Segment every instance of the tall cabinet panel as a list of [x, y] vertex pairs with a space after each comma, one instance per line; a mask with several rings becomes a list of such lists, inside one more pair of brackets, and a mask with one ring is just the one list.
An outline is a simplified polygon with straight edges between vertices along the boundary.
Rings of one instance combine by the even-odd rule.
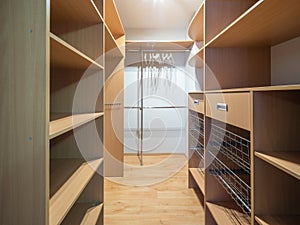
[[106, 24], [105, 39], [105, 113], [105, 133], [104, 138], [105, 152], [104, 156], [106, 162], [104, 170], [105, 176], [123, 176], [124, 148], [123, 144], [124, 142], [124, 94], [123, 90], [124, 86], [124, 68], [125, 46], [125, 33], [113, 0], [105, 0], [105, 14], [104, 16]]
[[48, 195], [49, 191], [48, 184], [48, 162], [49, 158], [48, 131], [49, 85], [48, 81], [49, 77], [49, 41], [47, 37], [49, 11], [48, 2], [32, 0], [27, 1], [9, 0], [2, 0], [0, 9], [1, 19], [1, 30], [0, 47], [1, 51], [0, 82], [0, 125], [0, 192], [0, 224], [31, 224], [36, 225], [45, 224], [48, 218]]

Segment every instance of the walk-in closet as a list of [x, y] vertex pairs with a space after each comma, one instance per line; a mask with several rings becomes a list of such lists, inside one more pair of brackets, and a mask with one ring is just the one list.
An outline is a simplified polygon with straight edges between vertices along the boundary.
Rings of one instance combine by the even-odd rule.
[[295, 0], [35, 0], [0, 0], [1, 27], [0, 46], [1, 51], [0, 86], [0, 225], [230, 225], [300, 225], [300, 145], [297, 140], [300, 136], [300, 1]]

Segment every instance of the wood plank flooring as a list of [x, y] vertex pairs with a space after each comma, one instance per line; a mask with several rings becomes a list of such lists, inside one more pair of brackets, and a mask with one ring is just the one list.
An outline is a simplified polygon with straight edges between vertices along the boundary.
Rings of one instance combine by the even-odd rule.
[[[204, 224], [204, 214], [203, 209], [193, 189], [188, 189], [187, 178], [187, 167], [185, 155], [146, 155], [144, 158], [144, 166], [140, 168], [138, 158], [134, 155], [125, 155], [125, 169], [123, 178], [113, 178], [105, 179], [105, 194], [104, 219], [105, 225], [200, 225]], [[130, 182], [133, 185], [129, 186]]]

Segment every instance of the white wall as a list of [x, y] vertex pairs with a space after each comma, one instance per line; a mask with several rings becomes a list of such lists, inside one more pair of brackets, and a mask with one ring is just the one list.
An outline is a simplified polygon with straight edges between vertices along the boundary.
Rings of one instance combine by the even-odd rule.
[[276, 46], [272, 47], [271, 52], [271, 79], [272, 85], [296, 84], [300, 84], [300, 37], [299, 37], [283, 43]]
[[[182, 109], [144, 109], [144, 139], [143, 146], [144, 152], [151, 153], [183, 153], [187, 154], [187, 128], [188, 108]], [[189, 90], [195, 90], [195, 83], [194, 74], [188, 72], [183, 68], [178, 68], [170, 74], [161, 74], [159, 77], [152, 74], [148, 71], [144, 71], [144, 106], [183, 106], [187, 107], [187, 94]], [[125, 109], [124, 125], [125, 129], [124, 139], [125, 153], [136, 153], [137, 149], [139, 148], [137, 132], [140, 126], [138, 123], [138, 109]], [[125, 101], [125, 106], [136, 106], [138, 98], [137, 91], [139, 84], [137, 77], [138, 70], [134, 67], [125, 67], [125, 89], [124, 93]]]

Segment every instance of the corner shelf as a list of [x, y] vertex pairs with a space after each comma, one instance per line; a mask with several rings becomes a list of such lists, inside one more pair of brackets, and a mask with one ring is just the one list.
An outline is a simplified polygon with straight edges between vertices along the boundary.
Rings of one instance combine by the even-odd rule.
[[103, 208], [103, 204], [99, 204], [95, 206], [92, 205], [94, 204], [88, 203], [76, 203], [70, 211], [68, 216], [63, 221], [62, 225], [67, 224], [71, 224], [90, 225], [96, 225]]
[[203, 68], [204, 66], [204, 47], [202, 47], [202, 48], [198, 50], [195, 54], [191, 55], [191, 56], [188, 61], [188, 64], [193, 67], [199, 68]]
[[[82, 192], [93, 176], [103, 161], [103, 158], [83, 163], [50, 199], [49, 204], [49, 225], [61, 223], [64, 218]], [[54, 160], [54, 163], [61, 166], [53, 166], [53, 170], [51, 172], [55, 178], [55, 174], [59, 174], [67, 171], [63, 170], [64, 165], [72, 162], [72, 159], [68, 159], [64, 160]], [[78, 160], [73, 160], [76, 163], [78, 163]]]
[[298, 152], [269, 152], [265, 153], [259, 152], [255, 152], [255, 156], [256, 156], [272, 165], [285, 172], [289, 174], [299, 180], [300, 180], [300, 153]]
[[202, 168], [189, 168], [189, 170], [197, 184], [203, 194], [205, 193], [204, 176], [204, 169]]
[[50, 38], [50, 50], [51, 48], [50, 55], [50, 64], [52, 67], [59, 68], [86, 69], [92, 64], [97, 68], [102, 70], [105, 68], [78, 50], [52, 33], [49, 34]]
[[256, 222], [260, 225], [294, 225], [298, 225], [300, 220], [300, 214], [299, 216], [295, 216], [291, 215], [292, 216], [287, 215], [289, 216], [255, 216], [255, 218]]
[[275, 0], [269, 1], [259, 0], [241, 16], [221, 32], [207, 44], [207, 47], [227, 47], [250, 46], [272, 46], [291, 39], [300, 35], [299, 27], [300, 25], [300, 20], [295, 20], [300, 10], [300, 6], [298, 0], [290, 0], [287, 5], [287, 1]]
[[241, 212], [239, 208], [235, 203], [231, 202], [217, 202], [213, 203], [207, 202], [206, 204], [216, 223], [220, 225], [224, 224], [225, 225], [245, 224], [249, 225], [251, 223], [250, 222], [245, 214]]
[[188, 28], [188, 34], [191, 39], [197, 41], [203, 41], [204, 39], [204, 25], [203, 27], [204, 21], [204, 2], [203, 2], [193, 18]]
[[78, 114], [61, 118], [50, 122], [49, 131], [49, 139], [55, 138], [56, 137], [71, 130], [89, 122], [98, 118], [99, 117], [104, 115], [104, 113], [88, 113], [84, 114]]

